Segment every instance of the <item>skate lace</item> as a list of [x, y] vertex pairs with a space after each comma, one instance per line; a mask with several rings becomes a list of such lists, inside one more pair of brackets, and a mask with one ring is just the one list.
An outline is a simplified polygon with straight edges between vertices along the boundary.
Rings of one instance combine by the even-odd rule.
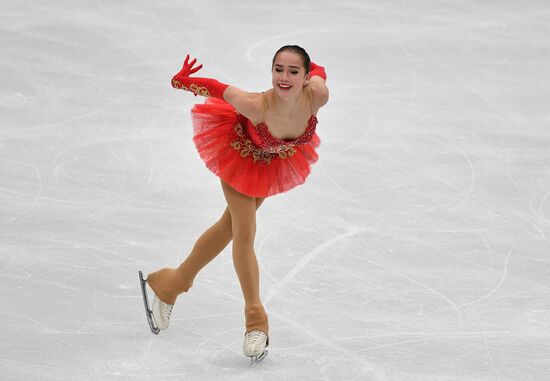
[[248, 334], [248, 342], [257, 343], [261, 342], [263, 340], [263, 336], [266, 334], [261, 331], [253, 331], [249, 333]]
[[166, 320], [168, 320], [170, 319], [173, 308], [173, 305], [170, 304], [162, 303], [163, 313]]

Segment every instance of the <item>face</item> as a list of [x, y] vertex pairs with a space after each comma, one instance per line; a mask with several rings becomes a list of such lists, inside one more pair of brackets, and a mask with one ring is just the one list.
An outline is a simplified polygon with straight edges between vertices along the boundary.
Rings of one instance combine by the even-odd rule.
[[287, 98], [295, 96], [301, 93], [304, 85], [308, 82], [309, 78], [306, 74], [303, 62], [302, 57], [296, 53], [288, 51], [283, 51], [276, 56], [272, 70], [272, 82], [274, 90], [279, 96]]

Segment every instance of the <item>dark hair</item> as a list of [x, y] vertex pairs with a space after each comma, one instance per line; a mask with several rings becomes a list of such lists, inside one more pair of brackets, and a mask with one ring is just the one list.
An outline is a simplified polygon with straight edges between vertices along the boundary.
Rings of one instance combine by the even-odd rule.
[[297, 45], [285, 45], [278, 50], [273, 57], [272, 66], [273, 68], [275, 60], [278, 54], [285, 51], [289, 51], [297, 54], [301, 56], [303, 61], [304, 69], [305, 67], [306, 74], [308, 74], [310, 70], [310, 65], [311, 61], [309, 56], [307, 52], [301, 47]]

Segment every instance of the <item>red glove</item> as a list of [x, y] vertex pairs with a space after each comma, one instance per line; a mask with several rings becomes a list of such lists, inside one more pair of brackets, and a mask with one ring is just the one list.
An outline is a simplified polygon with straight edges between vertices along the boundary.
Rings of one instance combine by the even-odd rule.
[[202, 64], [193, 68], [193, 67], [196, 62], [196, 58], [189, 63], [189, 55], [187, 55], [182, 68], [172, 79], [171, 83], [174, 88], [181, 89], [193, 92], [195, 96], [199, 95], [207, 97], [215, 97], [223, 100], [223, 94], [225, 90], [229, 85], [221, 83], [214, 79], [194, 77], [189, 77], [190, 74], [193, 74], [202, 68]]
[[325, 80], [327, 79], [327, 76], [324, 67], [318, 65], [313, 62], [311, 62], [310, 65], [310, 70], [309, 75], [310, 73], [310, 78], [316, 75], [319, 76]]

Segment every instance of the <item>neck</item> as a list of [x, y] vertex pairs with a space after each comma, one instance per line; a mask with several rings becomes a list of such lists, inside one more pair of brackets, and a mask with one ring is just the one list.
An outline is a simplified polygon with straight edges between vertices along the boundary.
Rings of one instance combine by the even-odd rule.
[[274, 105], [277, 110], [283, 114], [289, 115], [295, 113], [300, 104], [303, 97], [304, 90], [296, 97], [290, 98], [283, 98], [278, 95], [275, 91], [272, 91], [272, 95], [271, 98]]

